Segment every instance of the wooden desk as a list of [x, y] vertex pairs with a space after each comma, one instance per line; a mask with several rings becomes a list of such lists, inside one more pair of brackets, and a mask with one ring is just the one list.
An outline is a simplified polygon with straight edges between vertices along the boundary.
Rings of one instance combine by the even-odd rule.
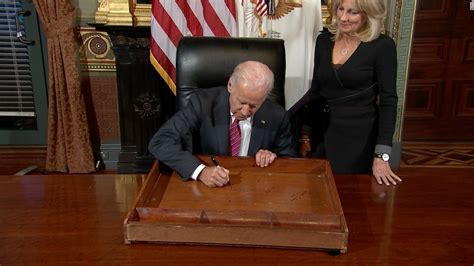
[[337, 256], [331, 256], [322, 251], [293, 250], [265, 248], [170, 245], [136, 244], [124, 245], [123, 221], [143, 183], [144, 175], [61, 175], [39, 176], [0, 176], [0, 265], [23, 264], [76, 264], [181, 265], [185, 264], [212, 265], [291, 265], [339, 264], [348, 265], [437, 265], [441, 264], [458, 265], [471, 265], [474, 261], [474, 202], [472, 169], [420, 169], [408, 168], [398, 171], [404, 179], [403, 183], [395, 188], [386, 188], [372, 183], [370, 176], [334, 176], [350, 232], [348, 252]]
[[[135, 204], [124, 222], [126, 242], [156, 242], [216, 245], [225, 245], [322, 249], [345, 253], [347, 249], [348, 230], [331, 170], [327, 161], [314, 159], [280, 158], [268, 167], [263, 168], [256, 166], [254, 157], [230, 157], [218, 157], [219, 163], [230, 171], [230, 184], [220, 188], [208, 188], [201, 182], [183, 182], [176, 173], [159, 171], [157, 162], [153, 167]], [[206, 165], [212, 165], [209, 156], [197, 156]]]

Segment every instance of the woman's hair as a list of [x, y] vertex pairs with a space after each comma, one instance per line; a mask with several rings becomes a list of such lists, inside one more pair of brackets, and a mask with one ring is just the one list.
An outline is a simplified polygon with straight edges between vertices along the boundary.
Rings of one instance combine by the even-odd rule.
[[[384, 32], [384, 24], [386, 13], [385, 5], [383, 0], [355, 0], [356, 5], [357, 9], [361, 12], [363, 23], [361, 29], [355, 34], [359, 39], [364, 42], [368, 42], [373, 40], [379, 37], [380, 33]], [[337, 23], [337, 10], [339, 6], [345, 0], [334, 0], [332, 3], [332, 8], [331, 13], [332, 19], [331, 23], [328, 27], [328, 30], [335, 35], [335, 39], [337, 40], [340, 38], [340, 34], [339, 29]]]

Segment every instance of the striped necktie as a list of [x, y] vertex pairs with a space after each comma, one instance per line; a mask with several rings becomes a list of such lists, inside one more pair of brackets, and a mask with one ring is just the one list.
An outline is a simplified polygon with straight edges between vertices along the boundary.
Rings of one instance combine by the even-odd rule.
[[239, 124], [239, 120], [235, 119], [233, 123], [230, 126], [229, 130], [230, 154], [233, 156], [239, 156], [240, 149], [241, 145], [241, 133]]

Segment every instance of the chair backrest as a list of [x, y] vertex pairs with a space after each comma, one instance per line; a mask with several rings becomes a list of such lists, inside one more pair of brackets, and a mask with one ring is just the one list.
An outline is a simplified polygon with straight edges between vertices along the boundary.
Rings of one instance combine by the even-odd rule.
[[191, 94], [197, 89], [204, 89], [219, 86], [226, 86], [229, 78], [232, 73], [235, 66], [242, 62], [249, 60], [259, 61], [267, 65], [274, 72], [274, 86], [269, 95], [270, 99], [285, 107], [284, 96], [285, 68], [286, 67], [284, 41], [279, 39], [245, 38], [215, 37], [183, 37], [180, 42], [177, 51], [176, 65], [177, 95], [177, 110], [181, 109], [186, 105]]

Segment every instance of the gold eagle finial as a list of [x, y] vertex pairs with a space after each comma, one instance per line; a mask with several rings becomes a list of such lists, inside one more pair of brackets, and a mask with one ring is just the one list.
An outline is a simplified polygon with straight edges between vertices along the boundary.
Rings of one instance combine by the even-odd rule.
[[[260, 16], [256, 6], [263, 0], [242, 0], [241, 4], [244, 8], [244, 19], [248, 29], [252, 32], [257, 32], [259, 37], [266, 37], [267, 35], [263, 28], [263, 18], [265, 17], [270, 20], [276, 20], [280, 19], [295, 9], [293, 8], [302, 8], [303, 6], [302, 0], [273, 0], [271, 3], [272, 7], [266, 7], [269, 8], [273, 8], [272, 12], [261, 15]], [[244, 2], [250, 4], [250, 6], [244, 5]]]
[[291, 12], [295, 8], [301, 8], [302, 6], [302, 0], [279, 0], [277, 5], [275, 8], [275, 13], [270, 15], [267, 15], [267, 18], [273, 20], [279, 19], [283, 17], [287, 14]]

